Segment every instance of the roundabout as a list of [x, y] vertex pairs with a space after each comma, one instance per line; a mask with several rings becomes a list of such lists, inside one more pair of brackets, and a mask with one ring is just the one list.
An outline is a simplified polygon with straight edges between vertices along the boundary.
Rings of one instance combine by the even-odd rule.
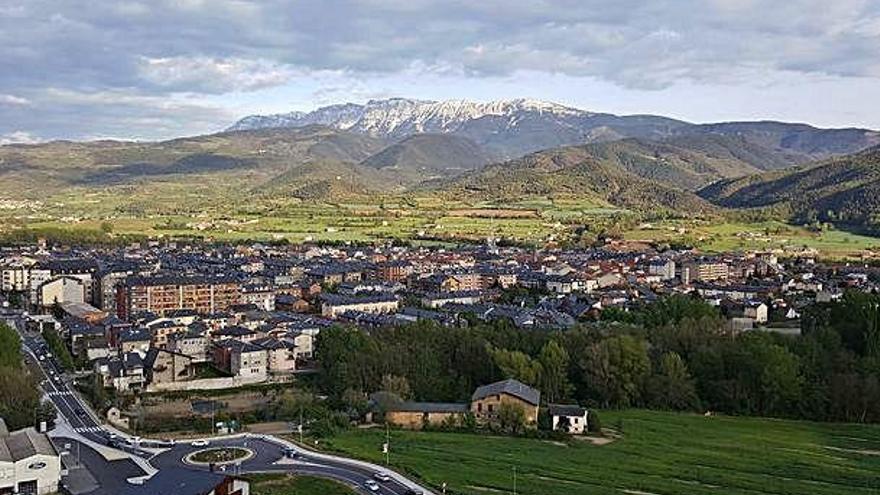
[[255, 452], [251, 449], [240, 447], [213, 447], [200, 450], [187, 454], [183, 459], [184, 462], [191, 465], [211, 465], [209, 464], [219, 465], [230, 464], [245, 461], [255, 456]]

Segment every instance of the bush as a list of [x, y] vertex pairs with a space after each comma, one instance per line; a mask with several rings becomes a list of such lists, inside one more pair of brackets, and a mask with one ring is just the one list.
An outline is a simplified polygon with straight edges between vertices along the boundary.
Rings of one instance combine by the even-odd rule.
[[599, 414], [594, 410], [590, 410], [588, 417], [588, 431], [592, 433], [601, 434], [602, 430], [600, 418]]

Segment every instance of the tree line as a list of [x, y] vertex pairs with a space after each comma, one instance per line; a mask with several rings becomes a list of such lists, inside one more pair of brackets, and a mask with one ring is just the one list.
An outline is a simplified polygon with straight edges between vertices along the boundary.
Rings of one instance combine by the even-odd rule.
[[42, 403], [38, 385], [33, 377], [23, 365], [20, 341], [16, 332], [7, 325], [0, 323], [0, 417], [5, 421], [7, 428], [11, 431], [31, 426], [37, 426], [40, 421], [53, 422], [55, 417], [54, 407], [49, 403]]
[[803, 336], [789, 336], [757, 331], [730, 333], [716, 308], [689, 296], [671, 296], [632, 312], [608, 311], [602, 321], [581, 324], [564, 332], [517, 328], [507, 320], [488, 323], [476, 321], [467, 327], [447, 328], [426, 321], [398, 327], [367, 330], [338, 326], [323, 330], [316, 340], [316, 356], [321, 369], [317, 383], [322, 392], [339, 401], [393, 388], [407, 399], [423, 401], [468, 401], [475, 387], [510, 376], [542, 390], [542, 403], [573, 403], [602, 408], [639, 407], [657, 409], [768, 416], [831, 421], [880, 422], [880, 383], [878, 377], [880, 350], [880, 296], [852, 292], [839, 302], [814, 305], [805, 310]]

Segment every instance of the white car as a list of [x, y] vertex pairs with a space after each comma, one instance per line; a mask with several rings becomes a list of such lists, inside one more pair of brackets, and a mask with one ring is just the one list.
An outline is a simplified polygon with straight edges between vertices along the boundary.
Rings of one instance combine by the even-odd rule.
[[364, 486], [369, 490], [375, 492], [380, 490], [380, 488], [377, 482], [372, 479], [369, 479], [364, 482]]
[[211, 443], [207, 440], [196, 440], [192, 442], [189, 444], [193, 447], [206, 447]]
[[391, 477], [387, 474], [382, 472], [378, 472], [373, 475], [374, 479], [381, 482], [387, 482], [391, 481]]

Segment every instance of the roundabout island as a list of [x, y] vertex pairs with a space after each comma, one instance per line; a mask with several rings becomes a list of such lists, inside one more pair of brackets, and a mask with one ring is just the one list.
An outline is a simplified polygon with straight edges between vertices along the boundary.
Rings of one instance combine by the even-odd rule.
[[221, 465], [234, 463], [244, 461], [249, 459], [256, 454], [251, 449], [240, 447], [214, 447], [212, 448], [207, 448], [193, 452], [185, 456], [183, 460], [186, 463], [192, 465]]

